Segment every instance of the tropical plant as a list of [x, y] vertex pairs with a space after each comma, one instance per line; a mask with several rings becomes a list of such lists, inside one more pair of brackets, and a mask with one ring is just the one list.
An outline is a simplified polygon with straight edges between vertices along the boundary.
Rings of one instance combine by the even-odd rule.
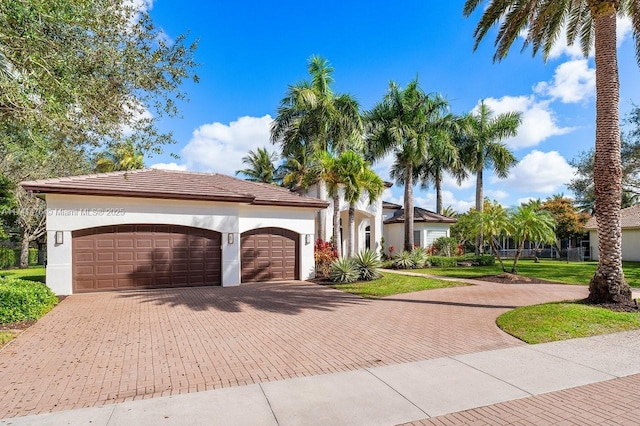
[[453, 207], [449, 205], [444, 208], [441, 214], [444, 216], [451, 218], [457, 218], [459, 214], [458, 213]]
[[118, 171], [122, 171], [135, 170], [144, 168], [144, 154], [136, 147], [130, 138], [121, 143], [110, 147], [106, 150], [97, 154], [94, 160], [94, 171], [100, 173]]
[[460, 251], [460, 247], [456, 238], [450, 237], [438, 237], [434, 242], [432, 246], [435, 255], [449, 257], [461, 255]]
[[484, 233], [495, 256], [498, 260], [503, 271], [507, 271], [501, 258], [497, 242], [499, 237], [505, 235], [510, 235], [511, 227], [511, 223], [509, 218], [508, 211], [496, 202], [491, 202], [485, 199], [483, 211], [473, 210], [471, 214], [474, 232], [476, 235], [481, 232]]
[[410, 256], [413, 264], [413, 268], [422, 268], [427, 266], [428, 260], [428, 255], [426, 249], [422, 247], [416, 247], [410, 252]]
[[331, 281], [341, 283], [352, 283], [358, 281], [360, 275], [360, 271], [353, 258], [346, 257], [337, 259], [331, 264], [330, 272], [329, 276]]
[[367, 281], [373, 280], [381, 278], [382, 274], [378, 270], [381, 266], [381, 261], [377, 253], [367, 248], [354, 256], [354, 261], [359, 271], [359, 276], [360, 280]]
[[338, 258], [338, 254], [336, 250], [332, 244], [321, 239], [317, 239], [314, 246], [314, 257], [316, 272], [320, 272], [323, 277], [328, 277], [330, 272], [332, 262]]
[[366, 135], [368, 155], [374, 161], [393, 153], [395, 160], [390, 176], [399, 184], [404, 185], [404, 250], [411, 251], [414, 245], [413, 234], [414, 205], [413, 200], [413, 186], [419, 178], [419, 168], [428, 158], [428, 148], [438, 136], [440, 131], [446, 124], [443, 118], [448, 108], [447, 100], [438, 95], [427, 95], [419, 86], [416, 78], [402, 90], [396, 83], [391, 82], [388, 90], [382, 101], [365, 115], [368, 123]]
[[290, 189], [304, 187], [308, 186], [308, 176], [310, 175], [313, 164], [313, 154], [310, 148], [302, 145], [296, 149], [283, 159], [283, 163], [277, 169], [276, 174], [282, 181], [282, 185]]
[[572, 200], [560, 194], [556, 194], [541, 203], [541, 208], [553, 215], [556, 223], [555, 230], [556, 239], [555, 244], [558, 251], [558, 257], [561, 250], [561, 240], [565, 239], [569, 239], [580, 236], [585, 233], [584, 226], [590, 217], [587, 213], [577, 211]]
[[394, 263], [393, 264], [395, 268], [400, 269], [412, 269], [416, 267], [415, 261], [411, 254], [411, 251], [403, 251], [397, 254], [393, 258]]
[[543, 210], [537, 210], [534, 205], [529, 205], [523, 204], [509, 214], [511, 234], [517, 247], [512, 268], [511, 273], [517, 274], [517, 264], [523, 251], [525, 240], [533, 241], [546, 244], [550, 244], [554, 243], [556, 239], [555, 230], [555, 220], [552, 214]]
[[[483, 212], [484, 201], [483, 186], [483, 173], [486, 168], [491, 167], [498, 178], [507, 178], [510, 169], [518, 162], [515, 157], [505, 144], [500, 141], [506, 138], [515, 136], [521, 121], [521, 114], [517, 112], [506, 113], [495, 115], [493, 110], [482, 100], [475, 113], [468, 114], [465, 118], [465, 124], [463, 132], [459, 140], [462, 160], [465, 166], [476, 175], [476, 209], [479, 213]], [[484, 245], [484, 234], [481, 227], [477, 235], [476, 248], [476, 254], [482, 254]]]
[[[324, 151], [338, 153], [350, 148], [359, 148], [361, 144], [361, 137], [363, 126], [358, 102], [348, 94], [334, 94], [331, 88], [333, 69], [327, 60], [318, 56], [312, 56], [308, 63], [308, 71], [312, 80], [290, 85], [281, 102], [271, 128], [271, 143], [280, 144], [282, 156], [286, 158], [304, 148], [313, 153]], [[318, 212], [318, 235], [324, 239], [326, 232], [326, 225], [323, 212]], [[326, 185], [323, 179], [318, 179], [318, 197], [325, 199]]]
[[[567, 43], [571, 45], [579, 39], [583, 53], [586, 57], [593, 47], [595, 51], [596, 79], [596, 133], [594, 171], [595, 201], [600, 251], [597, 269], [590, 282], [590, 301], [602, 302], [631, 303], [631, 291], [622, 271], [622, 252], [620, 206], [622, 187], [621, 147], [619, 117], [619, 74], [617, 56], [617, 16], [629, 16], [633, 23], [632, 29], [636, 45], [636, 59], [640, 61], [640, 5], [637, 0], [583, 0], [565, 1], [506, 0], [488, 2], [474, 34], [476, 47], [495, 24], [501, 25], [496, 40], [495, 62], [504, 59], [516, 38], [525, 33], [525, 47], [531, 45], [534, 56], [541, 49], [546, 60], [562, 31], [566, 29]], [[466, 0], [463, 14], [470, 16], [484, 0]]]
[[248, 166], [247, 168], [235, 171], [236, 176], [240, 174], [244, 175], [246, 180], [254, 182], [259, 182], [273, 184], [277, 183], [278, 177], [276, 173], [276, 167], [274, 163], [278, 161], [278, 154], [269, 152], [266, 147], [259, 148], [255, 151], [249, 150], [248, 155], [242, 158], [242, 163]]

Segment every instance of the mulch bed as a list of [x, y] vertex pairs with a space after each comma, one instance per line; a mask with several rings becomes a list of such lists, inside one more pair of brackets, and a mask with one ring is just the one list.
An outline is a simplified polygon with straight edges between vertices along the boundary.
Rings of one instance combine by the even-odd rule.
[[593, 303], [588, 299], [584, 299], [577, 302], [578, 303], [590, 306], [604, 308], [612, 311], [619, 312], [640, 313], [640, 308], [636, 302], [629, 304], [605, 303], [598, 303], [600, 304]]
[[5, 324], [0, 324], [0, 331], [5, 331], [10, 330], [8, 331], [24, 330], [31, 326], [31, 325], [35, 324], [36, 320], [26, 320], [28, 321], [23, 321]]

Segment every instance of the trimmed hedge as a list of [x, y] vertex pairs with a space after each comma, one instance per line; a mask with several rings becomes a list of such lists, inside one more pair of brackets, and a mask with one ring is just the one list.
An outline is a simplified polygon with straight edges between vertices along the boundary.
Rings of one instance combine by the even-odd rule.
[[16, 263], [16, 258], [14, 250], [9, 248], [0, 248], [0, 269], [6, 269], [14, 267]]
[[37, 320], [48, 312], [58, 303], [58, 299], [52, 291], [44, 284], [37, 282], [12, 278], [0, 278], [0, 324], [6, 324], [29, 320]]
[[476, 255], [472, 253], [458, 258], [459, 261], [470, 261], [480, 266], [495, 266], [495, 256], [488, 254], [480, 255]]
[[430, 256], [428, 259], [429, 264], [433, 267], [457, 267], [458, 258], [454, 257], [440, 256]]

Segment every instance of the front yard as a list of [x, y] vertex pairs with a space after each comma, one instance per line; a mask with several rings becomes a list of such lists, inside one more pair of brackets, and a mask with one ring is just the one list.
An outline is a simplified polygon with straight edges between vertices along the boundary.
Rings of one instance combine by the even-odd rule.
[[464, 283], [446, 280], [442, 280], [423, 277], [404, 275], [385, 272], [383, 277], [377, 280], [369, 281], [363, 281], [347, 284], [331, 284], [331, 287], [346, 292], [367, 298], [379, 298], [404, 293], [441, 288], [444, 288], [469, 285]]

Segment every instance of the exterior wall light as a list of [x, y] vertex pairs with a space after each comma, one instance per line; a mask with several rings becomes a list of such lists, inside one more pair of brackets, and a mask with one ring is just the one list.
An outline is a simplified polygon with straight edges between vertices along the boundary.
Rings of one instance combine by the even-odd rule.
[[305, 245], [309, 245], [310, 244], [311, 236], [310, 234], [305, 234]]
[[62, 245], [64, 241], [64, 236], [63, 231], [55, 231], [55, 244], [58, 245]]
[[229, 233], [228, 236], [228, 244], [230, 245], [234, 244], [234, 235], [233, 233]]

